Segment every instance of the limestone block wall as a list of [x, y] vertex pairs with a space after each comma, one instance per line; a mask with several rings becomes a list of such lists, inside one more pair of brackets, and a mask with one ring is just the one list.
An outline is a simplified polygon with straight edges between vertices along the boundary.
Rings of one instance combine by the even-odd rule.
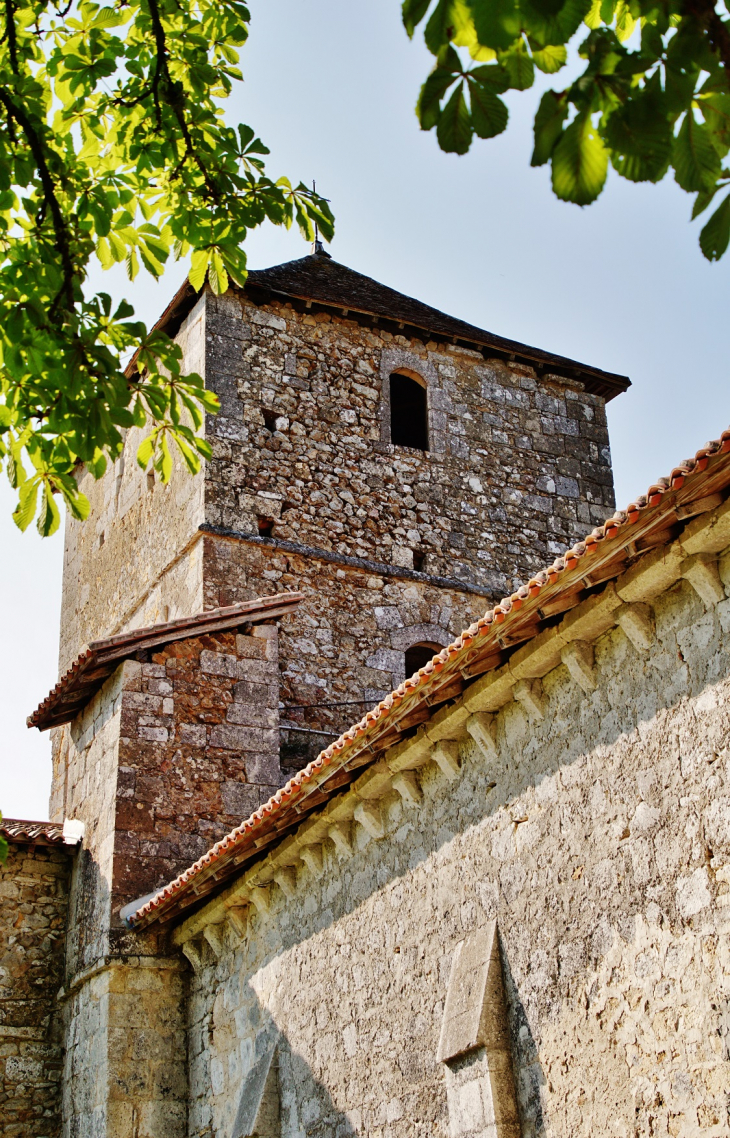
[[118, 907], [167, 883], [272, 795], [280, 785], [277, 638], [276, 625], [258, 625], [247, 635], [221, 631], [176, 642], [152, 653], [149, 662], [127, 661], [124, 667], [124, 688], [121, 711], [119, 759], [116, 796], [113, 914]]
[[73, 722], [54, 732], [53, 770], [49, 808], [51, 820], [61, 823], [66, 817], [83, 822], [85, 827], [84, 841], [77, 855], [72, 885], [67, 944], [67, 969], [72, 973], [94, 964], [109, 951], [109, 932], [111, 924], [111, 891], [114, 868], [115, 839], [114, 835], [119, 757], [119, 735], [123, 690], [123, 667], [119, 667], [79, 716]]
[[[84, 471], [78, 484], [92, 504], [88, 521], [81, 523], [66, 515], [59, 671], [64, 671], [88, 642], [132, 628], [199, 612], [201, 577], [195, 549], [198, 526], [203, 519], [203, 474], [191, 478], [181, 462], [177, 462], [170, 484], [163, 486], [137, 465], [137, 448], [147, 431], [134, 429], [127, 432], [123, 454], [99, 482]], [[183, 370], [205, 375], [205, 303], [203, 299], [187, 317], [176, 337], [183, 351]]]
[[[595, 642], [595, 690], [583, 691], [562, 664], [546, 675], [530, 706], [511, 700], [494, 717], [495, 752], [489, 757], [470, 739], [459, 744], [459, 767], [428, 762], [404, 791], [388, 791], [355, 821], [305, 863], [287, 846], [288, 869], [266, 895], [257, 892], [256, 868], [242, 882], [230, 920], [215, 899], [174, 933], [196, 966], [189, 999], [190, 1137], [211, 1138], [231, 1134], [246, 1077], [273, 1043], [277, 1047], [281, 1138], [306, 1135], [373, 1138], [491, 1138], [483, 1051], [471, 1053], [472, 1073], [445, 1067], [436, 1057], [456, 945], [496, 919], [520, 1128], [523, 1138], [632, 1138], [652, 1135], [717, 1138], [729, 1132], [730, 1037], [730, 599], [707, 608], [686, 580], [653, 600], [651, 647], [639, 651], [617, 627]], [[447, 1100], [447, 1074], [465, 1093]], [[727, 557], [719, 563], [724, 582], [730, 586]], [[335, 807], [344, 818], [347, 804], [341, 797]]]
[[63, 1058], [63, 1041], [56, 997], [63, 980], [66, 920], [72, 853], [66, 846], [10, 841], [7, 863], [0, 866], [0, 1134], [5, 1138], [56, 1138], [60, 1135], [61, 1077]]
[[[501, 596], [543, 565], [588, 526], [604, 520], [614, 503], [604, 400], [557, 376], [537, 377], [531, 368], [485, 361], [479, 353], [451, 346], [420, 342], [323, 313], [313, 315], [276, 302], [258, 307], [234, 291], [206, 302], [206, 383], [221, 396], [221, 414], [207, 423], [215, 455], [206, 472], [206, 520], [213, 524], [257, 534], [259, 517], [272, 519], [274, 535], [344, 554], [413, 567], [413, 552], [423, 555], [425, 572], [478, 582]], [[418, 374], [428, 388], [430, 447], [427, 453], [389, 443], [389, 375], [400, 367]]]
[[178, 958], [139, 956], [130, 953], [122, 959], [111, 959], [85, 978], [71, 978], [71, 988], [63, 994], [66, 1047], [63, 1081], [63, 1136], [88, 1138], [185, 1138], [187, 1113], [187, 1079], [184, 1020], [185, 992], [185, 969]]

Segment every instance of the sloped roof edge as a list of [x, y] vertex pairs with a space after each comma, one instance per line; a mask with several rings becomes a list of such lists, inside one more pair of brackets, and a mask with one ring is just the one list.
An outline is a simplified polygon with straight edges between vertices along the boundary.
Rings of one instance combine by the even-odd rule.
[[[254, 303], [265, 304], [269, 299], [293, 300], [314, 303], [367, 317], [393, 321], [405, 331], [420, 331], [431, 338], [444, 339], [482, 350], [486, 356], [496, 355], [526, 363], [540, 370], [570, 376], [581, 381], [589, 392], [602, 395], [609, 400], [632, 385], [628, 377], [493, 334], [443, 312], [380, 283], [322, 254], [311, 255], [261, 270], [250, 270], [243, 291]], [[154, 326], [175, 335], [182, 321], [191, 310], [200, 294], [186, 280]], [[134, 357], [127, 368], [127, 374], [132, 375]]]
[[43, 844], [69, 844], [64, 841], [63, 825], [50, 822], [3, 818], [0, 822], [0, 835], [19, 844], [29, 844], [37, 842]]
[[36, 727], [41, 731], [71, 721], [101, 687], [121, 662], [141, 649], [160, 646], [192, 636], [233, 628], [243, 623], [259, 622], [281, 616], [293, 610], [304, 597], [300, 592], [287, 592], [203, 612], [196, 615], [119, 634], [90, 644], [67, 670], [49, 694], [27, 719], [27, 727]]
[[358, 775], [417, 723], [423, 723], [439, 705], [461, 695], [473, 681], [502, 666], [512, 648], [529, 643], [548, 625], [552, 614], [565, 614], [651, 552], [671, 544], [691, 520], [724, 504], [730, 485], [730, 432], [729, 428], [718, 438], [650, 487], [649, 491], [603, 524], [493, 608], [355, 724], [241, 824], [128, 918], [130, 926], [141, 929], [156, 920], [169, 920], [202, 901], [225, 880], [270, 849], [332, 795], [342, 790], [351, 771]]

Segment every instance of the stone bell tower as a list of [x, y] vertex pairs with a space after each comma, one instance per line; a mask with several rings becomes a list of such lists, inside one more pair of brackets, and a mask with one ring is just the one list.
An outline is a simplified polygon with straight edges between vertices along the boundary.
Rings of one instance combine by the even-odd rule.
[[296, 616], [282, 630], [280, 649], [283, 757], [294, 766], [329, 739], [311, 732], [338, 732], [482, 612], [489, 601], [507, 594], [591, 525], [603, 520], [615, 504], [604, 403], [628, 386], [628, 380], [494, 335], [450, 317], [337, 263], [319, 248], [309, 257], [250, 274], [246, 286], [219, 297], [183, 286], [159, 322], [183, 346], [185, 369], [197, 371], [220, 397], [221, 412], [206, 422], [214, 456], [197, 479], [178, 469], [166, 488], [135, 464], [139, 432], [130, 432], [123, 457], [100, 483], [81, 479], [93, 505], [90, 521], [67, 525], [61, 653], [62, 668], [89, 639], [294, 587], [306, 596]]
[[[135, 934], [124, 926], [125, 907], [158, 890], [242, 821], [315, 753], [501, 596], [509, 592], [614, 505], [604, 403], [627, 386], [628, 380], [494, 336], [412, 300], [333, 261], [321, 250], [300, 260], [249, 275], [246, 286], [219, 297], [183, 286], [159, 322], [182, 347], [184, 370], [199, 372], [220, 398], [220, 413], [205, 424], [214, 455], [195, 479], [178, 467], [166, 487], [135, 463], [141, 432], [130, 431], [122, 457], [100, 482], [80, 478], [92, 508], [86, 523], [67, 521], [60, 657], [62, 679], [30, 721], [55, 730], [51, 818], [86, 827], [71, 889], [63, 1012], [65, 1037], [64, 1122], [68, 1134], [181, 1138], [187, 1133], [185, 964], [167, 943], [165, 928]], [[466, 664], [452, 694], [474, 671]]]

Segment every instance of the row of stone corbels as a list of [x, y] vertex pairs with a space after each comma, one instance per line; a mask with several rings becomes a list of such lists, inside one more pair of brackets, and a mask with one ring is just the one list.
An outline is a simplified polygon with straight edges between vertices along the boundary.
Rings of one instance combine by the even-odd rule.
[[315, 878], [325, 871], [325, 844], [330, 841], [339, 855], [346, 856], [354, 851], [353, 825], [360, 825], [376, 841], [386, 835], [382, 802], [396, 791], [406, 807], [417, 807], [423, 799], [416, 770], [433, 761], [449, 780], [459, 777], [461, 744], [471, 738], [488, 761], [497, 756], [496, 713], [515, 699], [533, 721], [545, 717], [541, 680], [562, 664], [585, 694], [596, 689], [598, 682], [594, 661], [594, 641], [613, 628], [620, 627], [638, 651], [649, 651], [655, 631], [651, 602], [681, 579], [686, 579], [708, 608], [726, 598], [723, 578], [730, 579], [730, 500], [708, 516], [697, 518], [672, 545], [649, 552], [619, 578], [569, 612], [558, 625], [538, 635], [513, 654], [508, 664], [472, 683], [459, 700], [435, 713], [414, 736], [391, 748], [382, 759], [366, 770], [345, 794], [335, 798], [278, 845], [275, 851], [182, 925], [172, 936], [196, 969], [202, 964], [202, 940], [220, 957], [227, 945], [244, 937], [252, 908], [262, 918], [269, 916], [278, 891], [288, 898], [296, 893], [302, 863]]

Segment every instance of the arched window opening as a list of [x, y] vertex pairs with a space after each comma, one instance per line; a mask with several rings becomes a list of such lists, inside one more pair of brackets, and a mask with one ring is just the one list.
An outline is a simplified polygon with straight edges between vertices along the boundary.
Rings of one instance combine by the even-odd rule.
[[420, 643], [412, 646], [405, 651], [405, 669], [406, 677], [410, 677], [432, 660], [435, 654], [442, 650], [442, 646], [435, 643]]
[[429, 449], [428, 437], [427, 392], [423, 384], [410, 376], [402, 373], [393, 373], [390, 377], [390, 400], [391, 440], [393, 444], [419, 449], [425, 451]]

